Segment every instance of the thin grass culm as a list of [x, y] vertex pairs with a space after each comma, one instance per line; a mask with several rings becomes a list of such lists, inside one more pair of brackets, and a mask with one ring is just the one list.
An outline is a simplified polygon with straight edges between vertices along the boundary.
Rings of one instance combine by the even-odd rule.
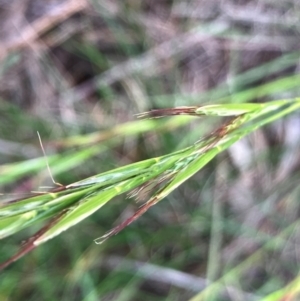
[[151, 197], [129, 218], [105, 234], [95, 240], [95, 244], [100, 244], [110, 237], [115, 235], [142, 215], [152, 206], [159, 202], [203, 167], [216, 156], [236, 142], [257, 129], [286, 115], [300, 108], [300, 98], [295, 99], [281, 100], [264, 103], [224, 104], [159, 109], [137, 115], [141, 118], [157, 118], [176, 115], [209, 116], [227, 117], [227, 121], [221, 126], [208, 135], [200, 139], [190, 147], [162, 156], [135, 163], [93, 176], [89, 178], [67, 185], [63, 185], [44, 193], [34, 193], [29, 197], [0, 204], [0, 239], [10, 236], [25, 228], [35, 224], [40, 221], [45, 221], [45, 225], [22, 245], [17, 253], [0, 265], [1, 270], [40, 245], [80, 222], [99, 209], [116, 196], [126, 193], [131, 197], [139, 198], [146, 191], [151, 193]]

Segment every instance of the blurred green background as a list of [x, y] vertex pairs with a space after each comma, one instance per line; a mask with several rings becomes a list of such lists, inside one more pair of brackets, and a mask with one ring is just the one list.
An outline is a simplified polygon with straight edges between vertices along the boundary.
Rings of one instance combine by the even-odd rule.
[[[155, 108], [221, 103], [257, 102], [300, 96], [299, 23], [300, 7], [298, 0], [153, 1], [59, 0], [0, 0], [0, 193], [0, 202], [24, 196], [31, 191], [44, 190], [53, 187], [37, 136], [39, 130], [55, 181], [66, 185], [92, 175], [124, 165], [171, 152], [192, 144], [221, 125], [226, 120], [219, 118], [172, 118], [148, 120], [137, 120], [134, 115]], [[173, 300], [295, 300], [299, 300], [299, 244], [300, 240], [299, 215], [300, 119], [299, 112], [258, 131], [234, 145], [133, 224], [100, 246], [92, 241], [132, 214], [140, 205], [124, 195], [111, 201], [94, 215], [40, 247], [3, 271], [0, 276], [0, 300]], [[0, 241], [0, 258], [2, 262], [14, 254], [21, 242], [37, 231], [41, 224]]]

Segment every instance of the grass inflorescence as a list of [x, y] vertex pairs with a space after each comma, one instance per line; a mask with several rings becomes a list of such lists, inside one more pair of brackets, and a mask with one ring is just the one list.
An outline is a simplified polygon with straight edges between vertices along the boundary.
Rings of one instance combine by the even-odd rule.
[[78, 223], [99, 209], [113, 198], [117, 196], [131, 191], [130, 196], [142, 200], [144, 191], [150, 192], [151, 196], [134, 214], [99, 238], [95, 239], [96, 244], [100, 244], [108, 238], [118, 233], [146, 212], [151, 206], [155, 205], [202, 168], [216, 156], [242, 138], [260, 127], [300, 108], [300, 98], [290, 100], [282, 100], [265, 103], [248, 103], [236, 105], [227, 104], [161, 109], [150, 111], [139, 115], [139, 117], [161, 117], [173, 115], [212, 116], [226, 116], [232, 118], [210, 134], [200, 139], [191, 146], [181, 150], [162, 156], [135, 163], [122, 167], [67, 185], [62, 185], [47, 192], [32, 193], [32, 196], [0, 204], [0, 239], [13, 235], [21, 230], [42, 220], [49, 220], [42, 228], [22, 245], [19, 252], [2, 264], [0, 268], [5, 267], [38, 246]]

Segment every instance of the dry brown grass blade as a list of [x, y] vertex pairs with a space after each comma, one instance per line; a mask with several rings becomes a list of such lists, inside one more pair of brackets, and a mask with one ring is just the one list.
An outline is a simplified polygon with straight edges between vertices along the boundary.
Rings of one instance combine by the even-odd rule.
[[140, 207], [140, 209], [135, 212], [132, 216], [128, 218], [123, 222], [112, 229], [101, 237], [94, 240], [96, 242], [94, 243], [100, 244], [107, 240], [109, 238], [117, 234], [125, 228], [136, 220], [145, 213], [148, 209], [154, 205], [159, 201], [157, 198], [153, 198], [153, 199], [149, 201]]
[[63, 217], [66, 211], [64, 210], [58, 214], [49, 222], [42, 228], [26, 241], [22, 243], [18, 252], [7, 260], [0, 264], [0, 271], [4, 269], [14, 262], [16, 261], [36, 248], [37, 246], [34, 242], [39, 238], [52, 227]]
[[83, 10], [88, 7], [89, 3], [85, 0], [68, 0], [57, 6], [48, 13], [27, 26], [20, 31], [18, 35], [10, 39], [9, 41], [2, 43], [0, 50], [0, 60], [2, 59], [11, 52], [27, 47], [32, 47], [32, 43], [33, 43], [43, 34], [58, 24], [69, 18], [71, 16]]

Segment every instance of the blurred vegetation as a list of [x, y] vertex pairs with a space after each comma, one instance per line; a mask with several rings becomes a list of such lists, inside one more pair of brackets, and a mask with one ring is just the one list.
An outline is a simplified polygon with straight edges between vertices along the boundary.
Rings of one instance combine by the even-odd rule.
[[[53, 187], [36, 133], [40, 133], [55, 180], [65, 185], [120, 166], [169, 153], [192, 144], [221, 125], [225, 120], [216, 117], [198, 118], [177, 117], [149, 120], [136, 120], [135, 114], [155, 108], [221, 103], [263, 102], [299, 96], [299, 17], [300, 7], [297, 0], [163, 1], [52, 0], [4, 1], [0, 2], [0, 154], [0, 183], [1, 201], [22, 197], [30, 192]], [[90, 217], [61, 235], [41, 246], [2, 272], [0, 284], [0, 300], [226, 300], [299, 300], [299, 254], [297, 246], [300, 238], [299, 225], [299, 162], [300, 120], [298, 112], [259, 130], [235, 144], [129, 227], [100, 246], [92, 241], [132, 214], [140, 205], [123, 195], [116, 198]], [[15, 254], [20, 243], [38, 230], [42, 223], [1, 241], [0, 262]]]

